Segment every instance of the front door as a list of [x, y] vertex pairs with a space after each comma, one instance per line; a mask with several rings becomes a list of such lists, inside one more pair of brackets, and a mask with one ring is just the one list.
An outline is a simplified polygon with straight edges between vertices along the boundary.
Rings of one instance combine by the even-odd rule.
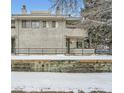
[[70, 54], [70, 39], [68, 38], [66, 38], [66, 44], [67, 50], [67, 54]]

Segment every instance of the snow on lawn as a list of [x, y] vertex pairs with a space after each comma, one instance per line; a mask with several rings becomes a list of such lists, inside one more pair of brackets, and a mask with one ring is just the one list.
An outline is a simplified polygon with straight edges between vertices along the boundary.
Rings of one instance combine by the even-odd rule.
[[41, 89], [45, 91], [45, 90], [50, 91], [48, 90], [59, 91], [68, 91], [72, 90], [76, 93], [79, 90], [85, 90], [83, 91], [88, 92], [94, 90], [100, 90], [107, 91], [111, 92], [112, 90], [112, 74], [110, 73], [59, 73], [43, 72], [12, 72], [11, 78], [12, 80], [12, 90], [16, 90], [33, 91], [40, 91]]
[[24, 55], [15, 56], [14, 55], [10, 58], [12, 58], [12, 60], [22, 60], [20, 59], [27, 60], [95, 60], [93, 59], [98, 60], [111, 60], [112, 58], [112, 56], [110, 55], [99, 55], [85, 56], [72, 56], [58, 55], [30, 55], [29, 56], [27, 55], [28, 56]]

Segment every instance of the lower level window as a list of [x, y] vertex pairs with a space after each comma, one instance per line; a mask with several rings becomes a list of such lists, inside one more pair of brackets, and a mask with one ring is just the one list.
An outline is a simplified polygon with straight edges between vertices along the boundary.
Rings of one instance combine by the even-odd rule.
[[77, 41], [77, 48], [82, 48], [82, 42], [81, 41]]

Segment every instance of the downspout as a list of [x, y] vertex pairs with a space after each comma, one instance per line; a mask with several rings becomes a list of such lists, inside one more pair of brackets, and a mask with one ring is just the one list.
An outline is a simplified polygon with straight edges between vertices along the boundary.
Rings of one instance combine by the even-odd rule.
[[18, 29], [18, 55], [19, 53], [19, 24], [18, 15], [17, 17], [17, 21], [18, 27], [17, 31]]

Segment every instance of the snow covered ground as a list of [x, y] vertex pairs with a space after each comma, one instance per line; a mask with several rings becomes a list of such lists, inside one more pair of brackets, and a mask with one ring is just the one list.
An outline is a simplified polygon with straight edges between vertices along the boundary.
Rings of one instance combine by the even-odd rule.
[[58, 55], [31, 55], [27, 56], [29, 55], [25, 56], [27, 55], [22, 55], [16, 56], [12, 55], [11, 59], [14, 60], [111, 60], [112, 58], [112, 56], [110, 55], [98, 55], [84, 56], [72, 56]]
[[78, 90], [85, 90], [83, 91], [88, 92], [94, 90], [100, 90], [107, 91], [111, 92], [112, 90], [112, 73], [59, 73], [43, 72], [12, 72], [11, 78], [12, 80], [12, 90], [16, 90], [33, 91], [40, 91], [41, 89], [45, 91], [45, 90], [50, 91], [48, 90], [59, 91], [68, 91], [72, 90], [76, 93], [77, 93]]

